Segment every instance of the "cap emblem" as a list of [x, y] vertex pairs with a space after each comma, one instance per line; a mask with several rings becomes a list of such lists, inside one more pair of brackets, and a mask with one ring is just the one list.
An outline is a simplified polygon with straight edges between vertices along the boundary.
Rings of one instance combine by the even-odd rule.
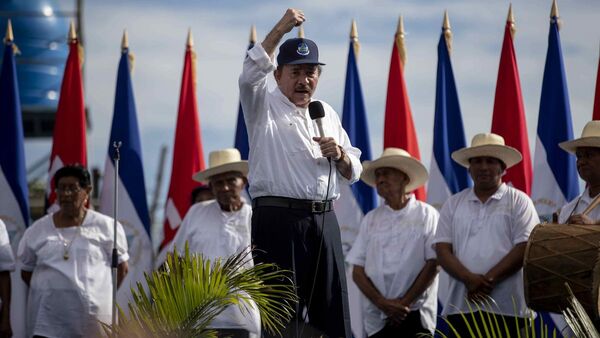
[[308, 45], [304, 42], [302, 42], [298, 44], [297, 51], [296, 51], [298, 55], [304, 56], [308, 55], [310, 52]]

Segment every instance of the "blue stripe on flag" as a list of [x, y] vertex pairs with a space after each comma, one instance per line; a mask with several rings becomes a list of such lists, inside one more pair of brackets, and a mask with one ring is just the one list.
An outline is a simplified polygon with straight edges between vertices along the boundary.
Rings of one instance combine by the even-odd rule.
[[[363, 161], [372, 159], [370, 142], [366, 112], [354, 50], [352, 41], [350, 44], [348, 58], [342, 118], [342, 126], [346, 131], [353, 146], [359, 148], [362, 152], [360, 160]], [[359, 181], [351, 186], [354, 195], [364, 214], [376, 207], [376, 194], [374, 189], [363, 182]]]
[[[240, 151], [242, 161], [243, 160], [248, 160], [249, 150], [249, 145], [247, 129], [245, 123], [242, 107], [240, 102], [238, 112], [237, 122], [235, 135], [234, 146], [236, 148]], [[248, 50], [254, 46], [254, 43], [249, 43]]]
[[446, 42], [443, 32], [442, 32], [438, 46], [438, 59], [436, 89], [433, 148], [434, 156], [440, 171], [444, 177], [450, 192], [454, 194], [472, 185], [471, 180], [466, 169], [451, 159], [451, 153], [466, 146], [465, 137], [459, 102], [451, 61]]
[[537, 133], [546, 151], [548, 164], [567, 202], [574, 199], [579, 193], [575, 158], [559, 148], [558, 143], [573, 139], [571, 115], [568, 91], [561, 50], [559, 31], [556, 19], [553, 19], [550, 26], [547, 55], [544, 72], [539, 115]]
[[120, 149], [121, 160], [124, 165], [120, 166], [119, 176], [121, 181], [129, 195], [138, 215], [147, 233], [150, 237], [150, 221], [146, 198], [146, 192], [143, 169], [141, 151], [141, 145], [133, 91], [131, 81], [129, 68], [128, 51], [122, 53], [119, 65], [116, 90], [114, 113], [112, 124], [108, 154], [114, 165], [114, 149], [112, 145], [114, 141], [121, 141], [122, 145]]
[[17, 200], [25, 226], [29, 225], [30, 216], [29, 209], [24, 150], [24, 140], [20, 101], [13, 48], [13, 43], [7, 43], [5, 46], [0, 79], [0, 144], [2, 144], [0, 151], [0, 166], [11, 188], [12, 192]]

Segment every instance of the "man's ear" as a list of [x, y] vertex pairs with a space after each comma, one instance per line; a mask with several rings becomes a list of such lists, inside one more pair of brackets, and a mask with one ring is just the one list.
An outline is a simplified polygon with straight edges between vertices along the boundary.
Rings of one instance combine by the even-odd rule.
[[277, 83], [279, 83], [281, 76], [281, 72], [279, 67], [275, 69], [273, 73], [275, 79]]

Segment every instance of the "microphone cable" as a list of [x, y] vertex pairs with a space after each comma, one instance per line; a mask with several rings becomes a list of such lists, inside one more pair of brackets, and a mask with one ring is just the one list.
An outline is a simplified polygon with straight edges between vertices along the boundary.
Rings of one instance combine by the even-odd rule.
[[[302, 318], [302, 328], [299, 336], [297, 333], [297, 338], [301, 338], [306, 326], [306, 319], [309, 313], [309, 310], [311, 305], [318, 272], [324, 239], [325, 215], [326, 211], [324, 211], [321, 216], [321, 228], [318, 252], [314, 271], [313, 275], [313, 280], [309, 297], [308, 302], [306, 305], [306, 311], [305, 315], [300, 315]], [[327, 201], [329, 197], [329, 193], [332, 173], [332, 168], [334, 164], [332, 166], [332, 159], [328, 157], [329, 170], [326, 191], [325, 201]], [[313, 220], [317, 218], [313, 214]], [[299, 326], [297, 324], [296, 328]]]

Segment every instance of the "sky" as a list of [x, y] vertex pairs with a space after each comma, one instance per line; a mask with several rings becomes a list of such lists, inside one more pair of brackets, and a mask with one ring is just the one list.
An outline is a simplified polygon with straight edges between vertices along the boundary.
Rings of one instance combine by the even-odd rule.
[[[490, 132], [494, 95], [501, 47], [509, 2], [465, 0], [446, 1], [338, 0], [272, 1], [105, 0], [84, 2], [83, 26], [85, 37], [85, 101], [91, 115], [92, 129], [88, 134], [88, 161], [91, 167], [104, 168], [112, 117], [121, 39], [124, 29], [128, 30], [130, 50], [136, 56], [132, 78], [140, 127], [147, 193], [150, 199], [155, 189], [160, 146], [165, 145], [169, 148], [162, 190], [163, 197], [168, 187], [187, 30], [192, 29], [197, 56], [197, 94], [203, 146], [206, 162], [210, 151], [233, 146], [239, 94], [237, 79], [240, 73], [251, 26], [255, 24], [260, 42], [289, 7], [303, 9], [307, 19], [304, 25], [305, 36], [317, 42], [321, 58], [326, 64], [314, 98], [325, 100], [341, 114], [351, 20], [356, 19], [361, 47], [358, 63], [366, 106], [373, 154], [378, 157], [382, 151], [384, 110], [391, 49], [399, 16], [403, 15], [407, 56], [404, 73], [423, 162], [428, 168], [431, 156], [437, 57], [436, 48], [440, 34], [444, 10], [448, 10], [453, 35], [452, 59], [467, 140], [479, 132]], [[560, 31], [575, 135], [579, 136], [585, 123], [591, 119], [600, 47], [600, 0], [563, 1], [558, 4], [562, 27]], [[523, 0], [512, 3], [516, 23], [515, 47], [521, 80], [531, 151], [533, 156], [543, 72], [547, 46], [551, 0]], [[26, 140], [26, 158], [28, 166], [50, 151], [51, 139]], [[294, 30], [285, 37], [296, 37]]]

